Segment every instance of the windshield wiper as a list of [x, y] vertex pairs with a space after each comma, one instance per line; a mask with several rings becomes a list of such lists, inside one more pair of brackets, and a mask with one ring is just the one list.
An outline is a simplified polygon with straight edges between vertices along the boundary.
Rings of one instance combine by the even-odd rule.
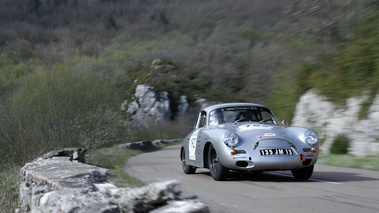
[[265, 119], [260, 121], [260, 124], [265, 123], [267, 121], [273, 121], [273, 119], [269, 118], [270, 119]]
[[233, 122], [235, 124], [240, 121], [245, 120], [245, 118], [241, 118], [236, 120]]

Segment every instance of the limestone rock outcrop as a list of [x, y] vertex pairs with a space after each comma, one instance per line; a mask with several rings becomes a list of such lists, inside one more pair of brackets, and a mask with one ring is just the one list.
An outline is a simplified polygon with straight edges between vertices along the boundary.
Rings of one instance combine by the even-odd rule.
[[152, 91], [153, 87], [146, 85], [138, 85], [135, 92], [133, 99], [131, 103], [125, 101], [121, 107], [121, 108], [127, 112], [128, 116], [131, 120], [131, 124], [135, 126], [146, 125], [153, 123], [163, 122], [169, 120], [171, 115], [170, 102], [167, 92], [156, 92]]
[[328, 153], [333, 140], [338, 134], [344, 134], [349, 138], [350, 142], [349, 153], [358, 156], [379, 155], [379, 94], [377, 94], [372, 104], [367, 111], [368, 117], [360, 120], [358, 114], [361, 108], [363, 101], [367, 100], [368, 96], [353, 97], [347, 100], [345, 106], [338, 106], [330, 102], [324, 97], [317, 94], [314, 90], [310, 90], [301, 97], [296, 107], [295, 115], [292, 121], [292, 126], [302, 126], [311, 128], [316, 131], [323, 142], [321, 148], [321, 152]]

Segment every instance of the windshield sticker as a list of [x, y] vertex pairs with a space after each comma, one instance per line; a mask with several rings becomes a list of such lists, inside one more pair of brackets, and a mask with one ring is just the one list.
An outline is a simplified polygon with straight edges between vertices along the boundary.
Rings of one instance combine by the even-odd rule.
[[270, 130], [273, 128], [268, 126], [254, 125], [243, 125], [238, 127], [239, 131], [255, 130], [261, 129], [266, 130]]
[[249, 106], [239, 106], [235, 107], [232, 107], [222, 108], [221, 111], [231, 111], [246, 110], [255, 110], [259, 109], [257, 107]]
[[189, 145], [189, 159], [192, 160], [196, 160], [196, 153], [195, 155], [196, 149], [197, 139], [199, 132], [199, 130], [194, 131], [190, 138]]

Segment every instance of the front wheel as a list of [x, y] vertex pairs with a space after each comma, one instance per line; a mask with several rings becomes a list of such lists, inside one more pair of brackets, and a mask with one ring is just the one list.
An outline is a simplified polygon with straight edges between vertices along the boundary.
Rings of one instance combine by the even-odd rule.
[[186, 174], [194, 174], [196, 170], [196, 167], [188, 165], [187, 164], [185, 158], [186, 160], [185, 155], [185, 151], [184, 148], [181, 152], [181, 156], [182, 166], [183, 172]]
[[295, 170], [291, 170], [292, 173], [295, 178], [295, 179], [300, 180], [307, 180], [312, 176], [314, 168], [314, 165], [304, 168]]
[[221, 181], [226, 180], [227, 177], [230, 170], [223, 166], [219, 160], [218, 155], [212, 144], [211, 144], [208, 151], [208, 163], [210, 172], [213, 179], [217, 181]]

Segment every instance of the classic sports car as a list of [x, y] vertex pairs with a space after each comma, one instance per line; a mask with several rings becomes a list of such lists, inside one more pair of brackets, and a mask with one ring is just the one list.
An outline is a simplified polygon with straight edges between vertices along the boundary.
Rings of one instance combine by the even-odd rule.
[[278, 123], [272, 112], [266, 107], [262, 105], [249, 103], [227, 103], [225, 104], [218, 104], [204, 108], [199, 114], [193, 131], [183, 140], [180, 155], [184, 173], [189, 174], [194, 174], [197, 168], [208, 168], [213, 179], [218, 181], [227, 179], [229, 172], [253, 172], [260, 173], [264, 171], [285, 170], [291, 170], [294, 177], [300, 180], [306, 180], [311, 177], [319, 152], [319, 147], [318, 136], [316, 132], [310, 129], [302, 127], [289, 127], [284, 120], [281, 127]]

